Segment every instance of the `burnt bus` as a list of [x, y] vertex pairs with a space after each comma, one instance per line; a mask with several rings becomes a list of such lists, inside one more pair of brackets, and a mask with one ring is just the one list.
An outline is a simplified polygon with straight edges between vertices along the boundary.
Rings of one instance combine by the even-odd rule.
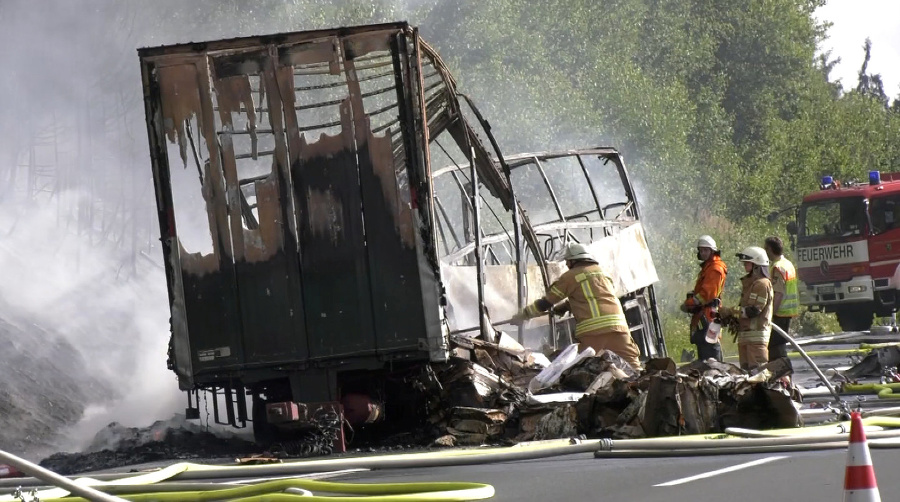
[[[634, 336], [646, 357], [666, 355], [652, 291], [656, 276], [639, 219], [639, 208], [619, 153], [609, 148], [504, 158], [472, 101], [460, 94], [439, 55], [405, 22], [144, 48], [139, 50], [151, 157], [171, 314], [169, 366], [188, 395], [188, 416], [199, 417], [198, 398], [211, 392], [214, 420], [240, 428], [252, 421], [254, 433], [263, 441], [309, 422], [322, 413], [340, 413], [351, 423], [363, 424], [391, 418], [390, 405], [407, 395], [390, 384], [417, 380], [430, 363], [448, 360], [451, 333], [487, 333], [492, 319], [503, 319], [539, 296], [562, 269], [557, 252], [569, 240], [590, 244], [614, 273]], [[530, 327], [498, 326], [530, 345], [569, 343], [570, 323], [549, 318]], [[570, 182], [562, 187], [549, 182], [567, 169]]]

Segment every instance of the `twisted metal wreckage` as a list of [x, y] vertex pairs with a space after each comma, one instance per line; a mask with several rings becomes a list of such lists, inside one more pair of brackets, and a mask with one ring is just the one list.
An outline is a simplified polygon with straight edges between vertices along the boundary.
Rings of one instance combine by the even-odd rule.
[[[215, 421], [241, 427], [251, 418], [256, 436], [264, 441], [314, 421], [322, 413], [338, 413], [357, 425], [418, 415], [409, 391], [436, 374], [430, 365], [458, 359], [469, 336], [480, 335], [490, 344], [498, 341], [490, 318], [505, 319], [541, 295], [563, 268], [558, 255], [568, 240], [587, 243], [613, 278], [634, 336], [645, 358], [666, 355], [652, 288], [657, 279], [640, 220], [639, 208], [620, 154], [608, 148], [503, 157], [489, 127], [469, 98], [461, 94], [441, 58], [407, 24], [395, 23], [140, 49], [149, 138], [171, 310], [170, 365], [188, 396], [188, 415], [199, 416], [199, 391], [212, 391]], [[528, 347], [555, 346], [571, 341], [572, 322], [549, 317], [525, 327], [501, 326]]]

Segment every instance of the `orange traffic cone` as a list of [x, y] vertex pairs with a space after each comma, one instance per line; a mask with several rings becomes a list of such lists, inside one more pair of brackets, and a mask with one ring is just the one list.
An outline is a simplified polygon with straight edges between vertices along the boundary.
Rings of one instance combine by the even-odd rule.
[[878, 488], [870, 454], [860, 414], [854, 411], [851, 415], [851, 427], [844, 486], [844, 502], [881, 502], [880, 494]]

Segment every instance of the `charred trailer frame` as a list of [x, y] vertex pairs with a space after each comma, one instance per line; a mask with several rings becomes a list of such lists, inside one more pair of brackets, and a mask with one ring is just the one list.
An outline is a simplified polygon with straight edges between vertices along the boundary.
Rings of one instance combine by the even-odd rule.
[[[254, 432], [263, 439], [303, 418], [343, 412], [363, 423], [385, 417], [382, 405], [392, 399], [384, 385], [387, 378], [415, 381], [427, 363], [447, 360], [452, 327], [444, 256], [439, 252], [439, 203], [432, 183], [433, 147], [450, 145], [467, 168], [473, 189], [467, 193], [474, 284], [477, 290], [476, 323], [484, 333], [491, 327], [485, 300], [486, 268], [480, 206], [485, 195], [511, 220], [509, 250], [514, 259], [516, 302], [520, 308], [527, 299], [526, 270], [531, 270], [530, 286], [548, 287], [551, 275], [541, 241], [514, 193], [510, 169], [476, 108], [456, 91], [455, 83], [438, 55], [404, 22], [140, 49], [146, 117], [171, 315], [169, 362], [196, 415], [200, 390], [223, 396], [225, 409], [219, 413], [219, 399], [212, 399], [216, 420], [240, 427], [253, 417]], [[320, 403], [300, 409], [287, 403]]]
[[[633, 337], [644, 357], [663, 357], [667, 354], [655, 297], [654, 285], [658, 279], [641, 221], [639, 205], [622, 155], [611, 147], [585, 149], [522, 154], [506, 157], [502, 163], [508, 171], [520, 205], [538, 241], [538, 246], [516, 248], [514, 235], [504, 224], [488, 197], [481, 196], [483, 205], [488, 208], [479, 227], [482, 231], [481, 244], [485, 251], [485, 286], [489, 290], [484, 301], [489, 311], [498, 319], [507, 318], [523, 306], [512, 286], [522, 286], [526, 303], [543, 296], [545, 287], [541, 271], [545, 269], [551, 282], [566, 270], [561, 254], [567, 242], [579, 242], [586, 245], [598, 258], [601, 266], [612, 279], [621, 302]], [[439, 254], [450, 305], [464, 311], [477, 311], [473, 297], [464, 290], [466, 270], [475, 264], [474, 250], [478, 248], [469, 230], [465, 205], [462, 218], [447, 210], [445, 201], [456, 199], [466, 200], [472, 184], [465, 166], [456, 163], [434, 171], [435, 197], [438, 209]], [[532, 348], [541, 344], [557, 347], [574, 339], [574, 320], [570, 317], [559, 320], [549, 317], [529, 324], [529, 329], [519, 328], [519, 341]], [[448, 320], [455, 331], [475, 331], [481, 327], [464, 328], [452, 311]], [[501, 325], [504, 331], [515, 331], [517, 327]], [[515, 260], [516, 250], [525, 254]], [[520, 261], [522, 267], [512, 267]], [[467, 323], [476, 324], [470, 317]]]

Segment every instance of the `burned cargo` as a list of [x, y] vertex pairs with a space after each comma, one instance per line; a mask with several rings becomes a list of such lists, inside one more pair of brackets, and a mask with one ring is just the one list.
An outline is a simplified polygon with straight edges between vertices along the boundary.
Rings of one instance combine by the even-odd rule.
[[[613, 274], [631, 332], [644, 358], [666, 356], [652, 286], [657, 279], [641, 223], [639, 208], [621, 156], [611, 147], [504, 157], [473, 101], [462, 95], [439, 55], [405, 22], [140, 49], [146, 116], [171, 314], [170, 366], [188, 397], [188, 415], [197, 418], [200, 392], [212, 393], [213, 420], [241, 428], [251, 420], [254, 432], [262, 441], [287, 437], [335, 413], [358, 429], [411, 420], [427, 423], [429, 412], [423, 390], [442, 386], [436, 375], [460, 359], [472, 363], [462, 370], [481, 374], [496, 403], [482, 403], [482, 387], [445, 412], [455, 430], [490, 437], [510, 403], [523, 399], [515, 383], [526, 381], [535, 368], [526, 363], [572, 342], [572, 321], [550, 316], [521, 328], [503, 322], [541, 295], [563, 268], [558, 252], [571, 242], [587, 244]], [[501, 353], [475, 342], [504, 343], [503, 332], [524, 350]], [[495, 380], [497, 367], [505, 365], [511, 377]], [[451, 344], [451, 335], [466, 335], [472, 339]], [[466, 408], [500, 410], [476, 413]], [[561, 184], [574, 176], [581, 182]]]

